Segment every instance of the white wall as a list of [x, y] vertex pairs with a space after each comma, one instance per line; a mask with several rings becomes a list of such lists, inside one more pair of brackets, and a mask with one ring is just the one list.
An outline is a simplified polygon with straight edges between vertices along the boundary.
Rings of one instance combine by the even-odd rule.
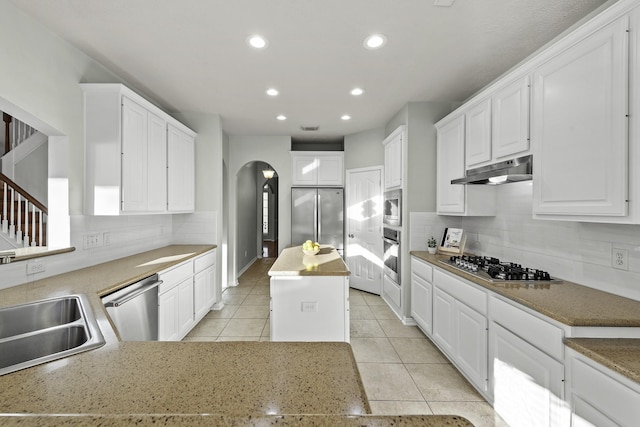
[[[537, 220], [532, 219], [532, 182], [505, 184], [497, 187], [498, 214], [494, 217], [465, 218], [438, 216], [432, 213], [413, 213], [411, 249], [426, 250], [426, 235], [432, 232], [439, 238], [445, 226], [460, 226], [468, 232], [467, 249], [472, 252], [496, 257], [528, 266], [548, 270], [551, 275], [580, 284], [640, 301], [640, 225], [606, 224]], [[629, 256], [629, 272], [611, 268], [612, 247], [627, 249]]]
[[235, 193], [237, 210], [236, 213], [236, 228], [237, 232], [235, 242], [235, 251], [237, 268], [239, 272], [244, 270], [252, 262], [257, 258], [256, 237], [258, 235], [256, 222], [258, 218], [256, 182], [257, 176], [256, 162], [251, 162], [242, 167], [238, 173]]
[[[221, 205], [222, 169], [221, 127], [219, 117], [184, 114], [194, 130], [202, 134], [196, 142], [196, 207], [199, 212], [190, 216], [176, 216], [176, 224], [180, 234], [174, 237], [172, 215], [109, 217], [85, 217], [82, 212], [84, 184], [84, 149], [83, 94], [78, 83], [128, 83], [66, 42], [15, 7], [9, 0], [0, 0], [0, 40], [11, 41], [0, 46], [0, 108], [49, 135], [49, 169], [49, 210], [57, 202], [63, 204], [64, 215], [70, 214], [70, 243], [77, 249], [70, 253], [41, 258], [46, 267], [46, 272], [26, 276], [26, 263], [18, 262], [0, 266], [0, 288], [16, 285], [166, 245], [176, 241], [190, 240], [204, 230], [207, 244], [219, 235], [222, 225], [216, 218]], [[82, 249], [83, 234], [110, 232], [110, 245], [88, 250]], [[68, 197], [51, 191], [52, 175], [57, 183], [68, 189]], [[211, 226], [213, 230], [202, 229], [185, 237], [197, 222]], [[62, 152], [64, 157], [55, 160], [53, 169], [51, 160]]]
[[345, 170], [376, 166], [380, 166], [384, 164], [384, 150], [381, 142], [385, 139], [385, 129], [381, 127], [345, 136], [344, 143], [344, 164]]
[[[262, 161], [271, 165], [279, 176], [279, 199], [278, 204], [279, 212], [278, 245], [280, 251], [290, 245], [290, 209], [291, 198], [290, 194], [291, 182], [291, 161], [289, 153], [292, 139], [288, 136], [238, 136], [230, 135], [229, 140], [229, 199], [228, 203], [229, 221], [229, 245], [228, 256], [234, 258], [229, 260], [229, 271], [228, 284], [235, 284], [237, 279], [236, 275], [242, 267], [236, 258], [236, 249], [239, 226], [237, 222], [238, 214], [238, 174], [245, 165], [252, 162]], [[252, 223], [253, 237], [255, 243], [255, 216]], [[255, 193], [253, 202], [255, 206]]]

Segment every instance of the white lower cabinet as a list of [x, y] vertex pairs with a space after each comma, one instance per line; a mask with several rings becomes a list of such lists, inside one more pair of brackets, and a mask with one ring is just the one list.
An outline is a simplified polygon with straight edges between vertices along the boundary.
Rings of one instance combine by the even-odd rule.
[[411, 264], [411, 315], [418, 325], [428, 336], [432, 335], [433, 314], [432, 309], [433, 305], [432, 301], [433, 297], [432, 274], [432, 267], [421, 261], [412, 257]]
[[571, 426], [576, 427], [582, 427], [637, 426], [640, 419], [640, 385], [571, 349], [568, 348], [566, 361], [567, 371], [567, 396], [571, 406]]
[[510, 426], [568, 426], [568, 412], [564, 403], [564, 350], [562, 329], [520, 308], [516, 304], [491, 296], [489, 300], [489, 310], [491, 321], [489, 325], [489, 373], [494, 409]]
[[158, 273], [159, 279], [164, 282], [159, 286], [158, 307], [159, 326], [158, 341], [178, 341], [185, 337], [191, 330], [206, 314], [217, 300], [216, 286], [215, 249], [197, 257], [184, 262], [167, 270]]
[[396, 312], [400, 312], [401, 306], [401, 299], [402, 294], [401, 287], [391, 279], [385, 274], [383, 274], [382, 293], [382, 297]]
[[488, 366], [487, 357], [487, 320], [486, 315], [487, 293], [465, 282], [439, 270], [435, 270], [433, 276], [434, 289], [433, 300], [433, 340], [467, 378], [483, 395], [487, 396], [488, 384], [487, 370]]

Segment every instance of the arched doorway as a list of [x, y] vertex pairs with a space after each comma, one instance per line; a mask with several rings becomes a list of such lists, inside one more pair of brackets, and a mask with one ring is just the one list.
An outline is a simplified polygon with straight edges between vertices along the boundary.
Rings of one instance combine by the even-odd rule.
[[237, 274], [240, 274], [258, 258], [277, 256], [278, 237], [278, 201], [279, 197], [278, 173], [267, 163], [259, 160], [249, 162], [239, 169], [236, 180], [236, 245], [235, 250]]

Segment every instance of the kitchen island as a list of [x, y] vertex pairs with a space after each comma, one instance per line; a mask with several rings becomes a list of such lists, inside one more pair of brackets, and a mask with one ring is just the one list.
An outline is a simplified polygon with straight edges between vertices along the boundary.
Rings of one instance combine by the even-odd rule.
[[271, 298], [270, 331], [272, 341], [338, 341], [349, 342], [350, 337], [349, 318], [349, 278], [350, 272], [335, 248], [323, 245], [317, 255], [304, 255], [301, 246], [286, 248], [277, 259], [268, 273], [270, 277], [270, 294]]

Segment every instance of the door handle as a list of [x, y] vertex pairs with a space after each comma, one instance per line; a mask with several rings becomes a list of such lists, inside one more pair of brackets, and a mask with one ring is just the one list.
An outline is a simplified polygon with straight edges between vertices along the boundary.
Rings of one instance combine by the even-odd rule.
[[354, 234], [349, 234], [348, 237], [350, 238], [354, 238], [355, 237]]

